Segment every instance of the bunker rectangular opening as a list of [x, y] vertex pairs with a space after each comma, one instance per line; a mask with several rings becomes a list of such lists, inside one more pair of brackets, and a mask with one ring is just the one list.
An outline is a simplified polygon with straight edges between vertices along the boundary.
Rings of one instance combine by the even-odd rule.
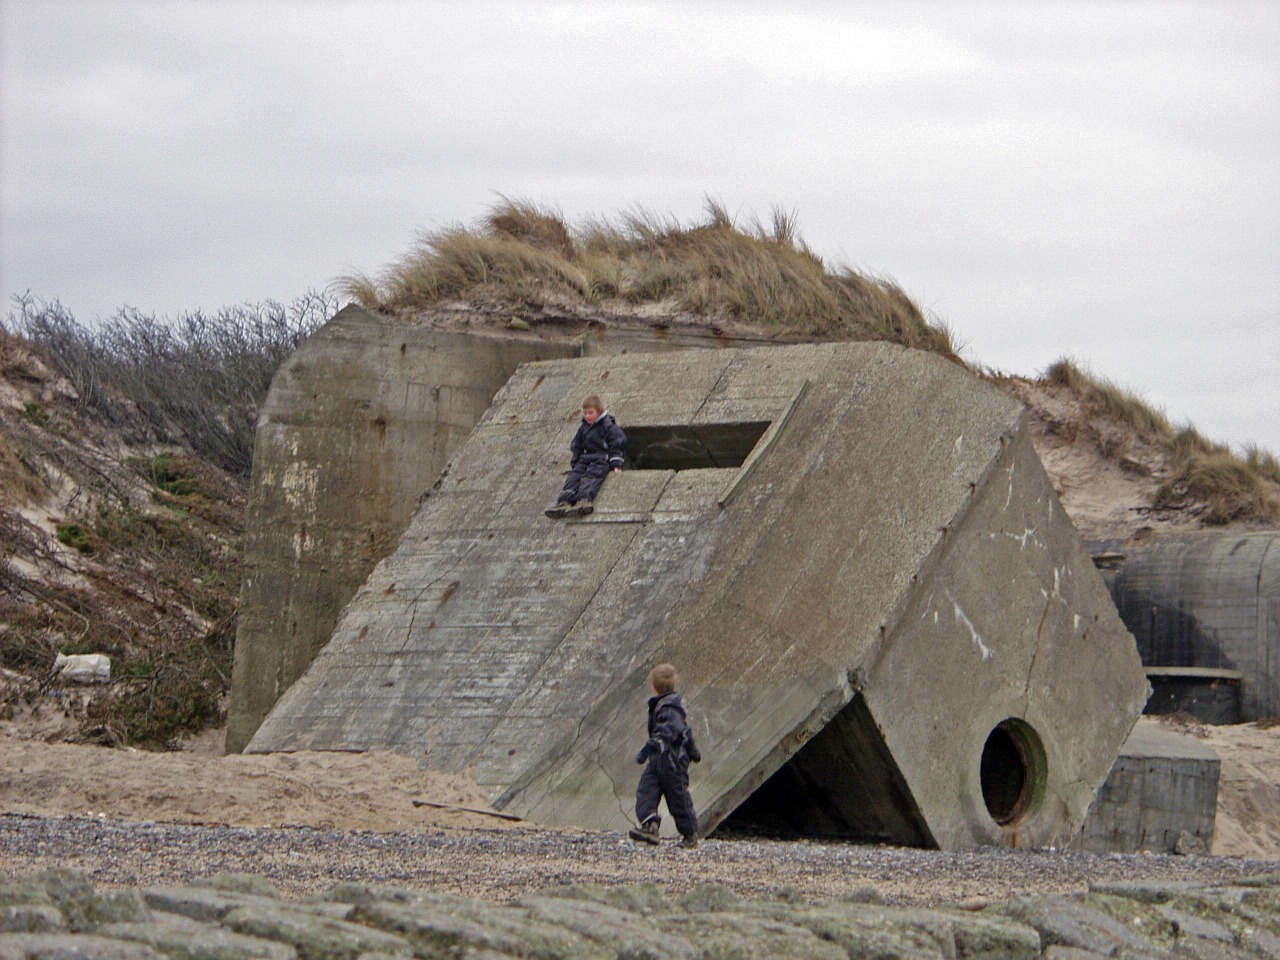
[[628, 440], [625, 467], [634, 470], [681, 470], [741, 467], [770, 425], [768, 420], [741, 423], [718, 423], [691, 425], [642, 426], [625, 426]]

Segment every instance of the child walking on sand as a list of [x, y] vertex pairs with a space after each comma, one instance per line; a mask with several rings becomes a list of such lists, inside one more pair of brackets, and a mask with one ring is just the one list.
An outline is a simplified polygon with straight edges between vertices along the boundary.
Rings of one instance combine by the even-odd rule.
[[582, 420], [571, 444], [571, 467], [555, 505], [545, 511], [548, 517], [557, 518], [572, 515], [587, 515], [593, 511], [593, 501], [608, 474], [621, 472], [626, 450], [627, 437], [612, 416], [607, 413], [600, 398], [594, 394], [586, 397], [582, 404]]
[[638, 763], [648, 763], [641, 775], [636, 794], [636, 814], [639, 826], [628, 830], [632, 838], [655, 844], [659, 843], [660, 817], [657, 812], [659, 800], [664, 797], [681, 837], [680, 846], [688, 848], [697, 847], [698, 824], [688, 785], [688, 763], [701, 761], [701, 755], [687, 721], [687, 710], [681, 696], [675, 691], [677, 674], [673, 664], [661, 664], [654, 668], [649, 679], [654, 696], [648, 702], [648, 739], [635, 758]]

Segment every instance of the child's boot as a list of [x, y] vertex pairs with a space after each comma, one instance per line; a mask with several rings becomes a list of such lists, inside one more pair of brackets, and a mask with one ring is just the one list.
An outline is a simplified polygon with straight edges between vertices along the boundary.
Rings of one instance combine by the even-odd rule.
[[659, 844], [660, 817], [655, 815], [650, 817], [637, 827], [632, 827], [628, 832], [629, 836], [633, 839], [653, 844]]
[[591, 514], [594, 508], [592, 501], [583, 501], [578, 503], [574, 509], [577, 515], [584, 516]]
[[698, 847], [699, 841], [696, 835], [684, 835], [679, 842], [679, 847], [686, 849], [694, 849]]
[[544, 512], [546, 516], [553, 519], [566, 517], [571, 512], [573, 505], [567, 502], [558, 502]]

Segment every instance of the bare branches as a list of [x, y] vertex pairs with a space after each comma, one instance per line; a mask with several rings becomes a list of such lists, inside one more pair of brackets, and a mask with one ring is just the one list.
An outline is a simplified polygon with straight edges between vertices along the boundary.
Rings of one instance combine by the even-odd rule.
[[251, 464], [254, 426], [258, 408], [281, 361], [336, 311], [337, 301], [326, 293], [312, 292], [286, 305], [272, 301], [223, 308], [212, 315], [198, 309], [175, 318], [162, 318], [127, 307], [93, 328], [80, 323], [57, 301], [41, 301], [27, 295], [16, 297], [6, 325], [32, 342], [75, 389], [77, 407], [103, 424], [122, 430], [128, 439], [180, 444], [226, 470], [247, 477]]

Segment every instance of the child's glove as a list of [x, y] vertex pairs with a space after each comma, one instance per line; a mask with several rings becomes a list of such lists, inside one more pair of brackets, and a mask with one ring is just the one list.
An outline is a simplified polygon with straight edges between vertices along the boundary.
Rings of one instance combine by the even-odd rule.
[[650, 755], [657, 754], [662, 754], [665, 750], [665, 743], [659, 739], [652, 738], [648, 740], [637, 754], [635, 759], [638, 764], [644, 764]]
[[696, 745], [692, 742], [688, 745], [687, 752], [688, 756], [691, 762], [695, 763], [699, 763], [702, 758], [700, 751]]

